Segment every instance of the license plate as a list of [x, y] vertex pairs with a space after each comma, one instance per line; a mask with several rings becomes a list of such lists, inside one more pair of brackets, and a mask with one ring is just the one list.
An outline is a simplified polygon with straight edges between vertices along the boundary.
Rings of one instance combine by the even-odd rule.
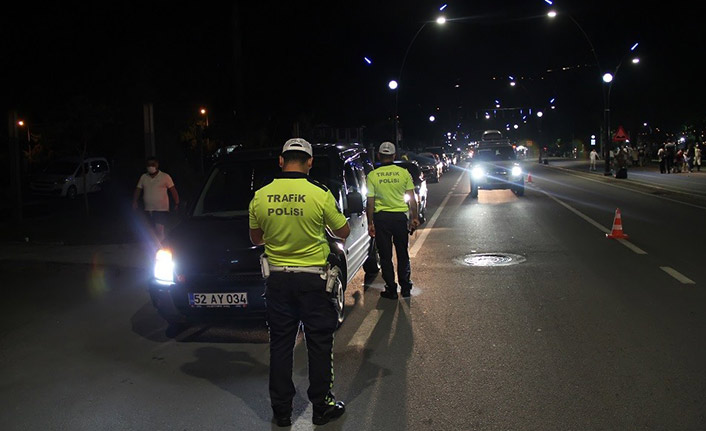
[[232, 307], [246, 307], [248, 303], [247, 297], [247, 293], [188, 293], [190, 307], [213, 307], [217, 308]]

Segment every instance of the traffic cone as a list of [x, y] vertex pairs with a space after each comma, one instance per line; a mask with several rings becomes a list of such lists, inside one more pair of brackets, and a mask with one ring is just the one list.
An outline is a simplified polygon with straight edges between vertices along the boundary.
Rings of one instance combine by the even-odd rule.
[[525, 181], [529, 184], [533, 184], [532, 176], [531, 173], [528, 173], [527, 181]]
[[615, 212], [614, 220], [612, 228], [612, 232], [610, 234], [606, 234], [606, 238], [615, 239], [627, 239], [628, 235], [623, 232], [621, 214], [621, 213], [618, 207]]

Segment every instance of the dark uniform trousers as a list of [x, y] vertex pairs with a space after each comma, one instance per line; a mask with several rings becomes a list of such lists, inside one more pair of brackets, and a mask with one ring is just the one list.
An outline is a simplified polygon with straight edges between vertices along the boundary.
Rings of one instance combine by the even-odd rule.
[[318, 274], [272, 272], [266, 282], [267, 319], [270, 337], [270, 394], [273, 411], [277, 415], [286, 415], [291, 413], [295, 388], [292, 381], [293, 351], [300, 323], [303, 325], [308, 355], [309, 381], [308, 396], [315, 412], [321, 412], [334, 403], [335, 399], [331, 391], [333, 383], [333, 340], [337, 322], [337, 314], [334, 306], [325, 290], [325, 281]]
[[410, 281], [411, 271], [410, 260], [408, 252], [409, 236], [407, 214], [400, 212], [387, 212], [381, 211], [374, 214], [375, 238], [380, 258], [380, 263], [382, 271], [382, 276], [387, 286], [392, 289], [396, 289], [394, 270], [392, 259], [392, 251], [393, 243], [397, 256], [397, 279], [400, 285], [404, 289], [410, 289], [412, 286]]

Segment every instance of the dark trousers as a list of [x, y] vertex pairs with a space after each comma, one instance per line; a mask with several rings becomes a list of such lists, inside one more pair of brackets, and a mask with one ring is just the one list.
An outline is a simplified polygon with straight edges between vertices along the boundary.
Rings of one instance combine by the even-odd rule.
[[395, 279], [394, 269], [392, 261], [392, 251], [393, 243], [397, 256], [397, 279], [400, 286], [404, 289], [411, 289], [412, 285], [410, 279], [411, 271], [410, 260], [408, 252], [409, 233], [407, 217], [405, 213], [395, 213], [379, 212], [374, 214], [375, 240], [378, 249], [383, 278], [387, 286], [386, 288], [396, 290], [397, 286]]
[[660, 173], [665, 173], [666, 171], [666, 161], [663, 159], [661, 159], [659, 163]]
[[333, 340], [337, 322], [337, 314], [334, 306], [325, 290], [325, 281], [318, 274], [274, 272], [266, 281], [267, 322], [269, 327], [270, 343], [270, 379], [269, 386], [272, 408], [276, 415], [291, 415], [293, 397], [296, 391], [292, 380], [293, 352], [300, 322], [303, 326], [308, 354], [309, 382], [308, 396], [312, 404], [315, 412], [321, 412], [334, 403], [335, 399], [331, 391], [333, 383]]

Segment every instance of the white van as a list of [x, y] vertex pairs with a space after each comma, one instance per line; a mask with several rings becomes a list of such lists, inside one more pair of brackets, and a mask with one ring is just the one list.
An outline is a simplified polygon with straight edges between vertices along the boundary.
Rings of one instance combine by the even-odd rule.
[[[102, 157], [89, 157], [83, 160], [86, 168], [82, 171], [79, 157], [59, 159], [49, 164], [45, 170], [31, 181], [30, 188], [33, 193], [66, 197], [73, 199], [79, 194], [84, 193], [84, 184], [87, 191], [92, 192], [99, 191], [104, 184], [110, 180], [110, 168], [107, 160]], [[82, 175], [85, 170], [86, 176], [85, 181]]]

